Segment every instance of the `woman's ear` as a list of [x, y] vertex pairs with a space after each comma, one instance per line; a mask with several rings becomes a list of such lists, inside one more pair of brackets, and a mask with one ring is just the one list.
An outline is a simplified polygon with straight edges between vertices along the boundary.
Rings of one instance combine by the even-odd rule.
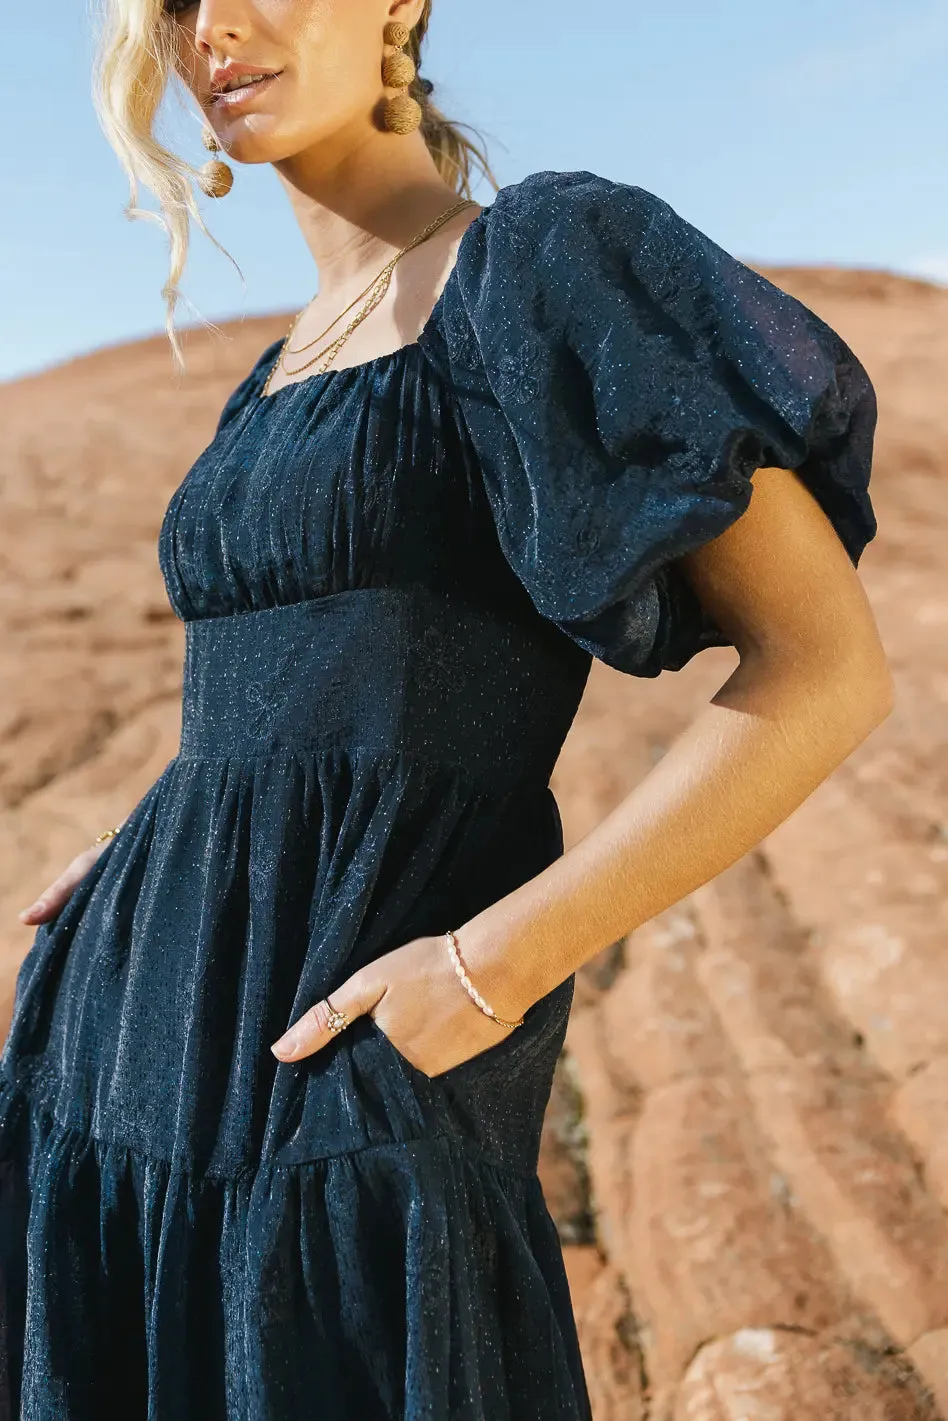
[[416, 25], [430, 6], [430, 0], [386, 0], [384, 18], [383, 23], [396, 22], [403, 24], [411, 30]]

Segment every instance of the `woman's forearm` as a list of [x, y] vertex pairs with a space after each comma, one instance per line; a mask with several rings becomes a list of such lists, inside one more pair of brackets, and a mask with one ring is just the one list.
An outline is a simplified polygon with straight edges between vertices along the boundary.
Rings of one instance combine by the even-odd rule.
[[750, 659], [743, 661], [706, 708], [673, 743], [656, 767], [589, 833], [542, 872], [459, 927], [459, 944], [474, 983], [501, 1016], [519, 1013], [604, 948], [675, 903], [741, 858], [787, 817], [885, 719], [891, 708], [891, 685], [882, 667], [856, 664], [829, 674], [825, 665], [804, 669]]

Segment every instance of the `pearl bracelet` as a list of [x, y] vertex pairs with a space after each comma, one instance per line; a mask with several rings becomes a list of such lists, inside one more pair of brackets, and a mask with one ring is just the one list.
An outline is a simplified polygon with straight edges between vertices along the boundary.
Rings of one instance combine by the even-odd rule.
[[481, 1010], [499, 1025], [510, 1028], [519, 1026], [523, 1024], [523, 1018], [517, 1021], [506, 1021], [498, 1017], [495, 1011], [484, 1000], [471, 981], [460, 958], [456, 933], [452, 930], [448, 930], [445, 934], [448, 950], [453, 962], [456, 974], [470, 997]]

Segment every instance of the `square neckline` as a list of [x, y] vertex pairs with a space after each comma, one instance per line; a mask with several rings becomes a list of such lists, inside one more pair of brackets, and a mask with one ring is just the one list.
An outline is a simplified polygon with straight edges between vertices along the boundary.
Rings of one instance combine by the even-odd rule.
[[301, 379], [289, 381], [269, 394], [263, 394], [266, 383], [280, 358], [285, 336], [278, 339], [273, 360], [267, 361], [261, 356], [261, 379], [255, 392], [255, 404], [262, 404], [275, 399], [284, 392], [335, 376], [369, 371], [379, 367], [382, 363], [404, 356], [409, 352], [420, 350], [430, 330], [434, 325], [444, 301], [446, 292], [458, 269], [466, 239], [472, 228], [491, 210], [488, 204], [466, 226], [460, 237], [455, 260], [440, 292], [421, 330], [416, 338], [392, 350], [346, 367], [332, 368], [306, 376]]

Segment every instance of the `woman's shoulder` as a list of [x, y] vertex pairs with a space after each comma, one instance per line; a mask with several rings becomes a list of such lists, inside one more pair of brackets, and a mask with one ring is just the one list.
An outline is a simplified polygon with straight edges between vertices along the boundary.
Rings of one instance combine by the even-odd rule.
[[855, 368], [858, 363], [838, 335], [804, 304], [730, 252], [686, 218], [667, 200], [643, 187], [587, 170], [543, 169], [501, 188], [462, 238], [453, 291], [444, 302], [457, 330], [470, 326], [479, 338], [482, 353], [500, 353], [526, 331], [542, 334], [553, 355], [566, 344], [605, 370], [616, 349], [639, 350], [645, 369], [656, 370], [686, 345], [706, 347], [710, 369], [725, 377], [728, 358], [759, 376], [776, 363], [796, 389], [809, 356], [822, 366], [826, 358]]
[[512, 264], [529, 274], [531, 261], [539, 261], [532, 274], [542, 277], [549, 268], [549, 259], [586, 245], [603, 221], [609, 228], [619, 224], [625, 244], [634, 244], [638, 234], [644, 233], [659, 207], [665, 206], [658, 197], [642, 188], [581, 169], [573, 172], [542, 168], [500, 188], [463, 234], [458, 253], [458, 278], [463, 281], [482, 280], [487, 266], [494, 273]]
[[[473, 241], [461, 250], [475, 264], [489, 256], [503, 261], [503, 257], [552, 257], [569, 253], [578, 259], [598, 259], [619, 249], [630, 258], [649, 244], [671, 250], [700, 246], [710, 240], [660, 195], [638, 185], [584, 169], [566, 170], [543, 168], [501, 188], [472, 224]], [[543, 274], [542, 265], [533, 274]]]
[[500, 188], [461, 239], [455, 280], [467, 311], [477, 310], [494, 291], [524, 309], [539, 302], [551, 318], [582, 319], [585, 304], [598, 293], [608, 305], [618, 295], [628, 301], [647, 292], [655, 301], [695, 301], [716, 290], [720, 300], [770, 287], [768, 282], [689, 221], [665, 198], [639, 185], [587, 170], [543, 169]]
[[283, 340], [282, 336], [270, 342], [257, 357], [250, 369], [228, 396], [220, 413], [215, 434], [220, 434], [223, 429], [243, 408], [251, 397], [257, 394]]
[[669, 207], [661, 197], [640, 186], [585, 169], [571, 170], [542, 169], [529, 173], [515, 182], [502, 186], [487, 209], [489, 220], [500, 224], [518, 218], [528, 221], [552, 221], [581, 212], [588, 213], [594, 221], [597, 208], [616, 206], [631, 214], [638, 213], [645, 219], [658, 210]]

